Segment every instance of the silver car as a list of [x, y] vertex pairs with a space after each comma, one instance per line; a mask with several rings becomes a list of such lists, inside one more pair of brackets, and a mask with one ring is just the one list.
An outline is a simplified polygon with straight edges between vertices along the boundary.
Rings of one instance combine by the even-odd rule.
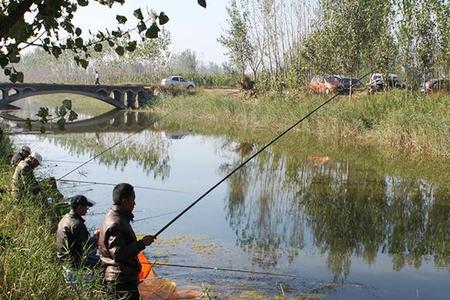
[[192, 89], [196, 87], [195, 86], [194, 82], [186, 80], [183, 77], [179, 76], [169, 76], [168, 78], [162, 79], [161, 84], [164, 86], [174, 86], [183, 87], [188, 89]]

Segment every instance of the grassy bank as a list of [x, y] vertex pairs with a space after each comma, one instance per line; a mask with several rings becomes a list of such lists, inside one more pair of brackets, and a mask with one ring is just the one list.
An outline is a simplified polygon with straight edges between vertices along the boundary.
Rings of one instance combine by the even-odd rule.
[[0, 198], [0, 299], [76, 299], [101, 298], [102, 295], [95, 284], [86, 284], [75, 289], [73, 285], [65, 284], [61, 265], [55, 261], [55, 239], [56, 221], [48, 208], [32, 199], [18, 203], [8, 191], [13, 171], [9, 165], [8, 158], [12, 148], [8, 139], [3, 138], [0, 142], [0, 187], [2, 191]]
[[[296, 128], [295, 131], [307, 134], [322, 139], [342, 140], [364, 144], [374, 144], [404, 152], [424, 154], [436, 156], [450, 156], [450, 111], [446, 108], [450, 107], [450, 95], [423, 95], [401, 91], [395, 91], [371, 96], [357, 95], [351, 98], [347, 96], [339, 96]], [[304, 94], [268, 94], [255, 99], [245, 100], [238, 94], [213, 93], [204, 91], [194, 95], [184, 95], [171, 98], [161, 98], [154, 107], [155, 111], [166, 115], [165, 120], [173, 120], [190, 127], [201, 124], [213, 127], [230, 127], [253, 131], [258, 130], [273, 132], [279, 132], [295, 122], [325, 100], [323, 96]]]

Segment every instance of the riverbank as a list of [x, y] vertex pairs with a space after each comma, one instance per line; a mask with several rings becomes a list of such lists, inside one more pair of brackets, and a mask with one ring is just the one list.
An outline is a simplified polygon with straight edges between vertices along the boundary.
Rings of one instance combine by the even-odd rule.
[[76, 289], [71, 285], [65, 283], [61, 265], [55, 261], [55, 238], [56, 222], [47, 208], [32, 199], [19, 203], [11, 195], [8, 191], [13, 172], [13, 168], [9, 165], [8, 156], [12, 151], [12, 147], [8, 138], [4, 137], [0, 142], [0, 191], [0, 238], [0, 299], [86, 299], [99, 298], [99, 290], [95, 283], [83, 284]]
[[[346, 141], [363, 145], [370, 144], [405, 153], [445, 157], [450, 156], [450, 111], [446, 108], [450, 107], [450, 96], [441, 94], [433, 95], [424, 95], [402, 91], [391, 91], [370, 96], [360, 94], [350, 98], [344, 95], [338, 97], [294, 129], [294, 131], [307, 134], [322, 140]], [[188, 127], [197, 126], [219, 128], [233, 128], [249, 131], [279, 132], [291, 125], [328, 98], [322, 96], [305, 93], [295, 94], [269, 94], [260, 96], [256, 99], [245, 100], [239, 93], [228, 93], [201, 91], [194, 95], [182, 95], [175, 97], [160, 97], [153, 109], [154, 111], [164, 115], [165, 123], [174, 120]]]

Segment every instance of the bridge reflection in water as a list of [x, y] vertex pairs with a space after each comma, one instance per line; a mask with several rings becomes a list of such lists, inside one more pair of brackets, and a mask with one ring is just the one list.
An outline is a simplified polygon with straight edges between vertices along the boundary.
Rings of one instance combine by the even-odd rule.
[[44, 125], [39, 121], [32, 121], [30, 122], [23, 118], [18, 117], [8, 112], [4, 112], [0, 113], [0, 117], [7, 121], [10, 121], [14, 123], [16, 127], [21, 129], [25, 132], [33, 132], [41, 130], [42, 125], [46, 131], [59, 134], [72, 133], [92, 133], [115, 132], [139, 132], [152, 127], [158, 117], [150, 113], [126, 110], [120, 110], [116, 109], [91, 118], [66, 123], [64, 129], [59, 129], [57, 124], [53, 123]]

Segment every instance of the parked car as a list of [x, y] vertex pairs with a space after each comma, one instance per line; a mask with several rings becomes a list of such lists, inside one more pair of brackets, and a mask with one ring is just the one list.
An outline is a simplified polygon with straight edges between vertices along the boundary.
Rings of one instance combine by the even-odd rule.
[[341, 93], [345, 91], [344, 86], [341, 82], [339, 76], [335, 75], [319, 76], [319, 75], [313, 77], [310, 83], [310, 88], [314, 91], [318, 93], [330, 94], [331, 93]]
[[396, 74], [388, 74], [387, 82], [386, 83], [388, 88], [399, 88], [401, 89], [406, 88], [406, 84], [404, 81], [400, 80]]
[[450, 91], [450, 80], [448, 79], [440, 78], [442, 79], [431, 79], [426, 82], [425, 83], [420, 90], [421, 92], [426, 93], [439, 90], [443, 90]]
[[179, 76], [169, 76], [168, 78], [162, 79], [161, 84], [164, 86], [172, 86], [183, 87], [188, 89], [192, 89], [196, 87], [195, 86], [194, 82], [186, 80], [183, 77]]
[[358, 79], [357, 78], [343, 77], [341, 75], [340, 80], [343, 85], [344, 89], [345, 92], [350, 93], [350, 87], [352, 91], [356, 91], [359, 90], [364, 89], [364, 83]]
[[401, 89], [406, 88], [406, 84], [404, 81], [400, 80], [396, 74], [388, 74], [387, 78], [385, 81], [383, 74], [379, 73], [373, 73], [371, 77], [370, 81], [368, 85], [368, 93], [371, 94], [375, 92], [381, 91], [385, 89], [386, 88], [399, 88]]

